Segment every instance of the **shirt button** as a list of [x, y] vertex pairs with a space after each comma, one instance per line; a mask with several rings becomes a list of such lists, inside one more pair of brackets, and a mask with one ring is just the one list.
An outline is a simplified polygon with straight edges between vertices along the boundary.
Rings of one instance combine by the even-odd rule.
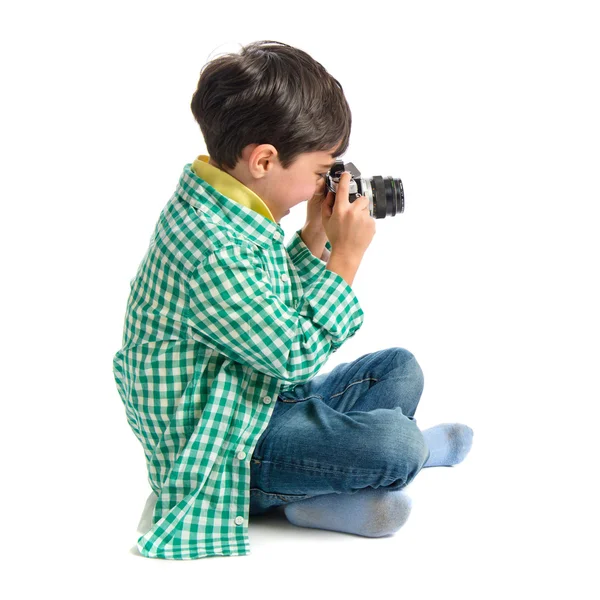
[[237, 454], [237, 458], [240, 460], [242, 460], [246, 458], [246, 453], [243, 451], [241, 451]]
[[284, 273], [284, 274], [281, 275], [281, 280], [283, 281], [287, 281], [288, 279], [288, 275]]
[[270, 404], [272, 400], [270, 397], [266, 396], [263, 398], [263, 402], [266, 404]]
[[238, 516], [235, 518], [235, 522], [238, 526], [239, 525], [243, 524], [244, 520], [242, 516]]

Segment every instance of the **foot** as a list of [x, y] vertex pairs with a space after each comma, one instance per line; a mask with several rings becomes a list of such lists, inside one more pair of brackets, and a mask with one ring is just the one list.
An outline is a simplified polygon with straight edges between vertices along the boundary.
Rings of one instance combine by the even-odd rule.
[[390, 535], [399, 529], [407, 521], [412, 505], [410, 497], [402, 490], [386, 491], [381, 489], [365, 488], [353, 494], [337, 493], [320, 495], [284, 505], [285, 516], [292, 524], [303, 527], [324, 529], [355, 534], [368, 537], [379, 537]]
[[458, 423], [444, 423], [425, 430], [422, 432], [430, 452], [430, 456], [422, 468], [440, 466], [452, 466], [462, 462], [470, 450], [472, 445], [473, 433], [472, 429], [466, 425]]

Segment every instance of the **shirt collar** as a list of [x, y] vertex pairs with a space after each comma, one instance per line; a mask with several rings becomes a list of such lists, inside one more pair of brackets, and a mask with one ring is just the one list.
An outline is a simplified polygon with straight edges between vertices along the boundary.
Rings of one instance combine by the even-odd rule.
[[190, 164], [186, 164], [180, 178], [177, 191], [182, 198], [196, 208], [227, 220], [228, 225], [244, 236], [248, 237], [263, 247], [272, 246], [275, 241], [282, 241], [284, 232], [281, 226], [275, 221], [269, 208], [259, 196], [232, 176], [208, 163], [211, 158], [207, 155], [200, 155]]

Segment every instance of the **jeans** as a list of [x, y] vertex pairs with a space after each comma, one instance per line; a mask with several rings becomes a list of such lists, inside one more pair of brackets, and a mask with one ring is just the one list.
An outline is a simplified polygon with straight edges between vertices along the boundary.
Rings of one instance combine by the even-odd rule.
[[338, 365], [331, 372], [318, 375], [308, 382], [298, 385], [292, 390], [279, 395], [269, 423], [257, 443], [251, 459], [250, 514], [261, 514], [282, 505], [323, 494], [342, 493], [353, 494], [364, 488], [379, 488], [389, 491], [400, 490], [411, 482], [426, 462], [430, 453], [414, 416], [424, 386], [423, 373], [414, 356], [404, 348], [394, 347], [364, 355], [351, 362]]

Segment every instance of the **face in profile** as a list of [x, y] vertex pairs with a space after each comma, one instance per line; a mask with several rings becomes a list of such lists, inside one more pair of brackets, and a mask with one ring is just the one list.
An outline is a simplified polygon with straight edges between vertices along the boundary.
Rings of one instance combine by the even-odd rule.
[[[282, 169], [276, 148], [270, 144], [251, 144], [244, 148], [241, 159], [230, 174], [258, 195], [268, 207], [277, 223], [288, 214], [293, 207], [309, 200], [316, 194], [324, 193], [325, 185], [325, 177], [336, 159], [333, 153], [339, 144], [329, 150], [301, 153], [288, 169]], [[212, 160], [213, 166], [217, 166]]]

